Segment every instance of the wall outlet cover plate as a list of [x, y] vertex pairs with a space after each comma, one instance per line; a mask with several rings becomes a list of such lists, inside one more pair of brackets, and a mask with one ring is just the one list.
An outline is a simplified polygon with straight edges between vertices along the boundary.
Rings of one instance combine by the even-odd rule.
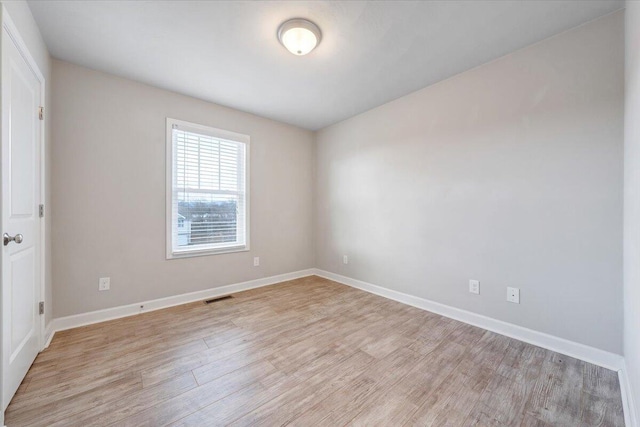
[[520, 303], [519, 288], [507, 287], [507, 301], [510, 302], [518, 304]]
[[469, 292], [475, 294], [480, 294], [480, 282], [477, 280], [469, 280]]

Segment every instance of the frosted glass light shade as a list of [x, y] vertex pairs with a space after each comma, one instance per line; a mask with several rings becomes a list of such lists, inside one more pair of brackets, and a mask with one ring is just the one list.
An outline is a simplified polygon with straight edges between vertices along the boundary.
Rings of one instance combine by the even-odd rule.
[[318, 45], [321, 39], [321, 32], [317, 25], [310, 21], [304, 19], [296, 18], [285, 22], [278, 28], [278, 38], [284, 47], [292, 53], [299, 56], [308, 54]]

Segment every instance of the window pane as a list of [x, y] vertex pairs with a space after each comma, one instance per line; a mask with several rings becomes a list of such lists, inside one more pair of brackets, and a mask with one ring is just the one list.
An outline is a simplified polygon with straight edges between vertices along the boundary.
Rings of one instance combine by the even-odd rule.
[[[178, 192], [178, 239], [177, 246], [184, 247], [202, 244], [237, 242], [238, 196], [223, 196], [212, 194], [195, 194]], [[182, 226], [180, 226], [180, 219], [183, 219]]]

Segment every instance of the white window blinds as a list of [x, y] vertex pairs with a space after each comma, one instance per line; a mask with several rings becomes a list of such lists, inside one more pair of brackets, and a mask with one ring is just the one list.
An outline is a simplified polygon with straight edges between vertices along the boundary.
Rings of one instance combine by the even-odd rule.
[[218, 253], [246, 249], [248, 244], [247, 215], [247, 159], [248, 137], [220, 130], [173, 120], [168, 120], [168, 130], [171, 141], [171, 193], [168, 199], [170, 206], [170, 232], [171, 240], [169, 257], [199, 253]]

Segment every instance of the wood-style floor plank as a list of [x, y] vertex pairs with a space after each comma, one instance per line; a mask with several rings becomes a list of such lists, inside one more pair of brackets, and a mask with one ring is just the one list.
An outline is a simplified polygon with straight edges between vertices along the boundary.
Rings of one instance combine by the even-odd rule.
[[445, 426], [620, 426], [624, 425], [617, 373], [534, 346], [313, 276], [239, 293], [213, 304], [193, 303], [57, 333], [49, 348], [38, 356], [6, 412], [6, 426], [194, 426], [251, 425], [340, 426], [344, 425]]

